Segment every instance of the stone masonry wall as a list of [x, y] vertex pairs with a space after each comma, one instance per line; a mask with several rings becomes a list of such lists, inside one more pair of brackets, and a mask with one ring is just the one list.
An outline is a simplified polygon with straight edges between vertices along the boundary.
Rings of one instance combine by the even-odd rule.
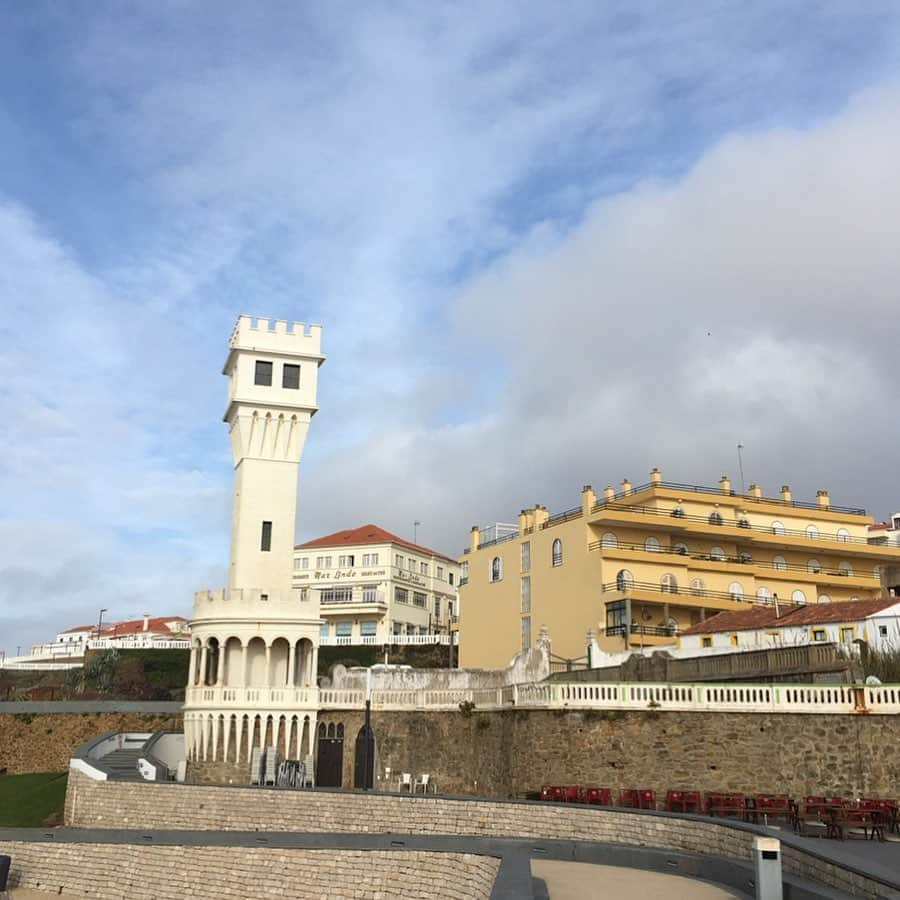
[[12, 855], [11, 886], [109, 900], [181, 900], [185, 897], [240, 899], [278, 896], [314, 900], [325, 898], [367, 898], [402, 897], [414, 900], [489, 898], [499, 865], [499, 859], [458, 853], [443, 853], [249, 848], [117, 845], [81, 843], [61, 844], [0, 842], [0, 854]]
[[182, 731], [182, 716], [150, 713], [21, 713], [17, 714], [0, 714], [0, 770], [5, 769], [11, 774], [38, 772], [66, 771], [73, 752], [83, 743], [107, 731], [129, 731], [142, 732], [165, 731]]
[[[722, 790], [740, 792], [783, 792], [795, 795], [896, 796], [900, 791], [900, 756], [891, 750], [900, 743], [900, 716], [878, 716], [632, 711], [571, 711], [519, 710], [475, 712], [466, 715], [459, 712], [374, 712], [371, 720], [376, 739], [375, 789], [396, 790], [399, 773], [429, 773], [439, 792], [515, 798], [549, 783], [652, 788], [662, 796], [666, 789]], [[318, 721], [345, 723], [343, 786], [353, 786], [354, 742], [363, 720], [361, 712], [322, 711]], [[385, 780], [385, 768], [391, 768], [391, 780]]]
[[[452, 834], [494, 837], [582, 840], [664, 848], [750, 860], [753, 837], [752, 833], [717, 823], [609, 809], [557, 804], [523, 803], [354, 792], [306, 791], [148, 783], [96, 782], [73, 770], [70, 774], [66, 805], [66, 824], [73, 827], [203, 829], [291, 832], [356, 832], [406, 834]], [[878, 885], [793, 847], [785, 847], [783, 862], [786, 873], [821, 881], [859, 897], [878, 897]]]

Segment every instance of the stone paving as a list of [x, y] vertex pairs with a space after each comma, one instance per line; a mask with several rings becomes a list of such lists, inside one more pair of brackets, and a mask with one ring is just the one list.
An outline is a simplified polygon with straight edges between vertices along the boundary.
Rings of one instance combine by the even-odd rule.
[[673, 900], [726, 900], [731, 897], [743, 900], [749, 896], [724, 886], [678, 876], [609, 866], [541, 859], [532, 861], [532, 875], [545, 883], [549, 900], [610, 900]]

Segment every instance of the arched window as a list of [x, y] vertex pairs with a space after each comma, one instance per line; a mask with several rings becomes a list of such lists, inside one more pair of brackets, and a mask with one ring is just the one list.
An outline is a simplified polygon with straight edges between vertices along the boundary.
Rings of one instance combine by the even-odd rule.
[[671, 517], [684, 517], [685, 513], [684, 509], [679, 505], [674, 508], [671, 513]]
[[552, 542], [552, 565], [557, 566], [561, 565], [563, 561], [563, 552], [561, 539], [557, 538]]
[[723, 517], [718, 511], [714, 511], [709, 515], [708, 520], [709, 524], [718, 525], [723, 525]]
[[767, 604], [771, 602], [772, 595], [770, 590], [766, 587], [759, 587], [756, 591], [756, 597], [759, 602]]
[[819, 532], [817, 527], [813, 524], [806, 525], [805, 532], [806, 536], [810, 539], [817, 539], [819, 536]]
[[838, 566], [839, 570], [843, 575], [850, 576], [853, 574], [853, 569], [852, 564], [848, 561], [841, 561]]
[[615, 533], [607, 531], [603, 535], [601, 541], [601, 548], [617, 548], [617, 537]]
[[664, 593], [678, 593], [678, 588], [677, 581], [674, 575], [667, 573], [662, 576], [660, 583], [661, 591]]
[[713, 546], [710, 551], [710, 558], [714, 560], [721, 561], [726, 560], [726, 555], [724, 549], [717, 546]]
[[851, 538], [849, 531], [845, 528], [839, 528], [836, 534], [837, 540], [840, 542], [850, 542]]
[[752, 563], [752, 555], [748, 552], [742, 552], [739, 556], [739, 561], [743, 564], [748, 564]]
[[616, 578], [616, 582], [617, 590], [622, 591], [628, 590], [633, 585], [634, 581], [632, 573], [626, 569], [618, 571]]
[[773, 568], [777, 570], [787, 570], [787, 563], [784, 557], [779, 555], [773, 556]]
[[780, 535], [785, 535], [785, 527], [782, 522], [777, 520], [772, 522], [771, 527], [773, 534]]
[[496, 582], [502, 579], [502, 560], [498, 555], [491, 560], [490, 567], [490, 582]]
[[826, 604], [831, 602], [830, 596], [826, 594], [823, 594], [818, 596], [818, 603], [822, 604]]
[[742, 584], [736, 581], [734, 581], [729, 584], [728, 592], [731, 598], [735, 600], [744, 600], [744, 590]]
[[821, 572], [821, 565], [818, 559], [810, 558], [807, 563], [807, 571], [812, 574], [817, 574]]
[[688, 555], [689, 551], [686, 544], [682, 542], [677, 542], [673, 545], [672, 550], [679, 555]]
[[694, 578], [691, 582], [691, 593], [695, 596], [703, 596], [705, 591], [705, 586], [704, 581], [700, 578]]
[[741, 516], [738, 520], [738, 526], [742, 528], [749, 528], [751, 527], [749, 519], [745, 516]]
[[656, 537], [650, 536], [645, 539], [644, 545], [644, 549], [649, 552], [660, 552], [660, 542]]
[[805, 605], [807, 601], [806, 594], [801, 590], [797, 589], [792, 592], [791, 599], [793, 603], [801, 605]]

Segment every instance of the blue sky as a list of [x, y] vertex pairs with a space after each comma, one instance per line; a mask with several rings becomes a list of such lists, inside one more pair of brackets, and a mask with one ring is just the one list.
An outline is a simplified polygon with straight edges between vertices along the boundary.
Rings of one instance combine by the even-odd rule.
[[747, 476], [771, 492], [790, 482], [800, 497], [828, 487], [835, 502], [865, 505], [879, 518], [900, 507], [894, 448], [900, 435], [892, 414], [900, 225], [900, 12], [894, 2], [450, 4], [155, 3], [67, 5], [33, 2], [0, 8], [0, 372], [5, 375], [0, 440], [0, 646], [9, 652], [97, 614], [190, 613], [192, 591], [224, 583], [231, 481], [220, 369], [233, 320], [240, 312], [324, 323], [327, 360], [301, 474], [298, 539], [372, 521], [407, 535], [418, 518], [420, 540], [452, 554], [464, 547], [469, 525], [512, 518], [523, 505], [573, 506], [581, 484], [643, 478], [653, 464], [672, 480], [710, 484], [735, 467], [735, 444], [744, 442]]

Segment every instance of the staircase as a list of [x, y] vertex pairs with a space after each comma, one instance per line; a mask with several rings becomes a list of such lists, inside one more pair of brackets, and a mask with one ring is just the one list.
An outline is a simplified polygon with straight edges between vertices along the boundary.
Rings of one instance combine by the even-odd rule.
[[136, 781], [142, 781], [141, 775], [138, 770], [138, 761], [144, 752], [140, 749], [123, 749], [114, 751], [102, 757], [102, 766], [108, 773], [109, 780]]

